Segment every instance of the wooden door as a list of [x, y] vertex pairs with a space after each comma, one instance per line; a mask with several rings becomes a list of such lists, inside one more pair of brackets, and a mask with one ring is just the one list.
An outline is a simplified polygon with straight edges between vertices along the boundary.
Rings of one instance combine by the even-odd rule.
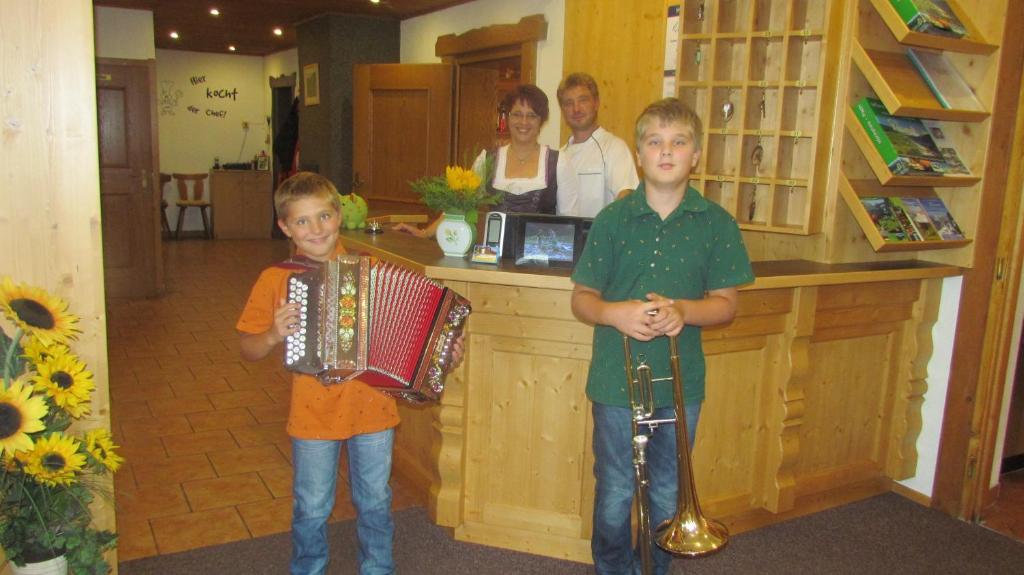
[[108, 297], [153, 297], [163, 288], [159, 218], [160, 198], [158, 181], [154, 121], [155, 96], [152, 88], [154, 80], [152, 63], [100, 59], [97, 63], [97, 94], [101, 209], [105, 287]]
[[458, 118], [454, 160], [460, 163], [472, 162], [476, 154], [481, 150], [495, 148], [497, 139], [498, 99], [497, 85], [499, 74], [496, 69], [479, 67], [461, 66], [458, 73]]
[[445, 64], [372, 64], [354, 66], [353, 113], [353, 190], [370, 201], [374, 199], [419, 204], [419, 199], [410, 189], [409, 182], [424, 176], [444, 174], [444, 167], [450, 163], [453, 108], [453, 66]]

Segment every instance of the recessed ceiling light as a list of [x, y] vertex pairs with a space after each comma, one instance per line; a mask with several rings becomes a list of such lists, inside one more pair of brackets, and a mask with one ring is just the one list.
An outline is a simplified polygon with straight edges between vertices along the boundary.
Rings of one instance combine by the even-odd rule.
[[228, 48], [228, 50], [233, 52], [236, 51], [236, 47], [233, 45], [229, 45]]
[[283, 30], [279, 27], [277, 27], [273, 29], [273, 34], [277, 36], [282, 36], [283, 34]]
[[219, 16], [220, 12], [218, 8], [214, 7], [210, 8], [209, 13], [213, 16]]
[[179, 36], [178, 32], [174, 31], [171, 31], [169, 35], [172, 39], [178, 39], [179, 37]]
[[370, 0], [371, 3], [375, 4], [379, 4], [380, 2], [380, 0]]

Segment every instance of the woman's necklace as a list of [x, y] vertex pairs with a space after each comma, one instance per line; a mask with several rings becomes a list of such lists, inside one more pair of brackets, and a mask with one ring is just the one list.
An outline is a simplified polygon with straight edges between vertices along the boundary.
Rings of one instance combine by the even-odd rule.
[[518, 152], [514, 152], [510, 146], [510, 151], [512, 151], [514, 156], [518, 163], [521, 166], [527, 163], [527, 162], [536, 152], [539, 148], [539, 144], [535, 144], [533, 148], [524, 154], [519, 154]]

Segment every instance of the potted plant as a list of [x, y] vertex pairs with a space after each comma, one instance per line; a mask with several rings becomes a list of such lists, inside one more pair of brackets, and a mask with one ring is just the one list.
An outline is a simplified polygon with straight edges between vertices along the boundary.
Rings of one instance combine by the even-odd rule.
[[[110, 431], [98, 428], [80, 434], [69, 429], [74, 421], [89, 413], [94, 384], [92, 374], [67, 345], [78, 336], [78, 317], [67, 312], [67, 304], [41, 289], [14, 283], [9, 277], [0, 281], [0, 311], [9, 322], [13, 334], [8, 336], [8, 325], [0, 326], [0, 357], [4, 376], [0, 385], [0, 546], [18, 574], [25, 565], [32, 565], [33, 573], [105, 574], [111, 570], [102, 553], [116, 545], [116, 534], [94, 527], [90, 506], [96, 494], [108, 494], [97, 479], [118, 469], [124, 459], [116, 454]], [[45, 571], [37, 564], [47, 562], [57, 570]]]
[[486, 175], [490, 172], [490, 159], [488, 155], [474, 170], [455, 165], [446, 167], [444, 176], [424, 177], [411, 183], [412, 190], [418, 194], [425, 205], [429, 208], [443, 213], [443, 219], [436, 231], [437, 241], [445, 255], [462, 257], [472, 248], [478, 215], [477, 211], [480, 206], [494, 204], [500, 200], [502, 194], [488, 192]]

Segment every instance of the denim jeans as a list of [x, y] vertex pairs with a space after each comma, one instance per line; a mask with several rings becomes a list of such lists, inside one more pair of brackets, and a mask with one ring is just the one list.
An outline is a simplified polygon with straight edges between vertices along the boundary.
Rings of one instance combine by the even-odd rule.
[[[595, 572], [599, 575], [631, 575], [640, 571], [640, 560], [631, 543], [632, 532], [630, 520], [635, 491], [635, 475], [633, 464], [631, 414], [630, 409], [593, 403], [592, 411], [594, 420], [593, 449], [595, 460], [594, 470], [596, 481], [592, 543]], [[652, 529], [675, 514], [678, 488], [677, 469], [676, 431], [674, 424], [659, 426], [650, 438], [646, 450], [649, 485], [648, 494]], [[702, 404], [698, 403], [685, 408], [690, 447], [692, 449]], [[655, 574], [667, 573], [672, 557], [652, 543]], [[653, 416], [658, 419], [674, 418], [673, 407], [658, 408]]]
[[343, 443], [347, 445], [351, 499], [357, 513], [356, 524], [360, 575], [388, 575], [394, 572], [392, 552], [394, 526], [391, 514], [391, 489], [388, 482], [391, 472], [394, 429], [354, 436], [346, 440], [312, 440], [292, 438], [294, 474], [293, 481], [292, 557], [289, 570], [292, 575], [320, 575], [326, 572], [329, 559], [327, 535], [327, 522], [334, 505], [340, 449]]

